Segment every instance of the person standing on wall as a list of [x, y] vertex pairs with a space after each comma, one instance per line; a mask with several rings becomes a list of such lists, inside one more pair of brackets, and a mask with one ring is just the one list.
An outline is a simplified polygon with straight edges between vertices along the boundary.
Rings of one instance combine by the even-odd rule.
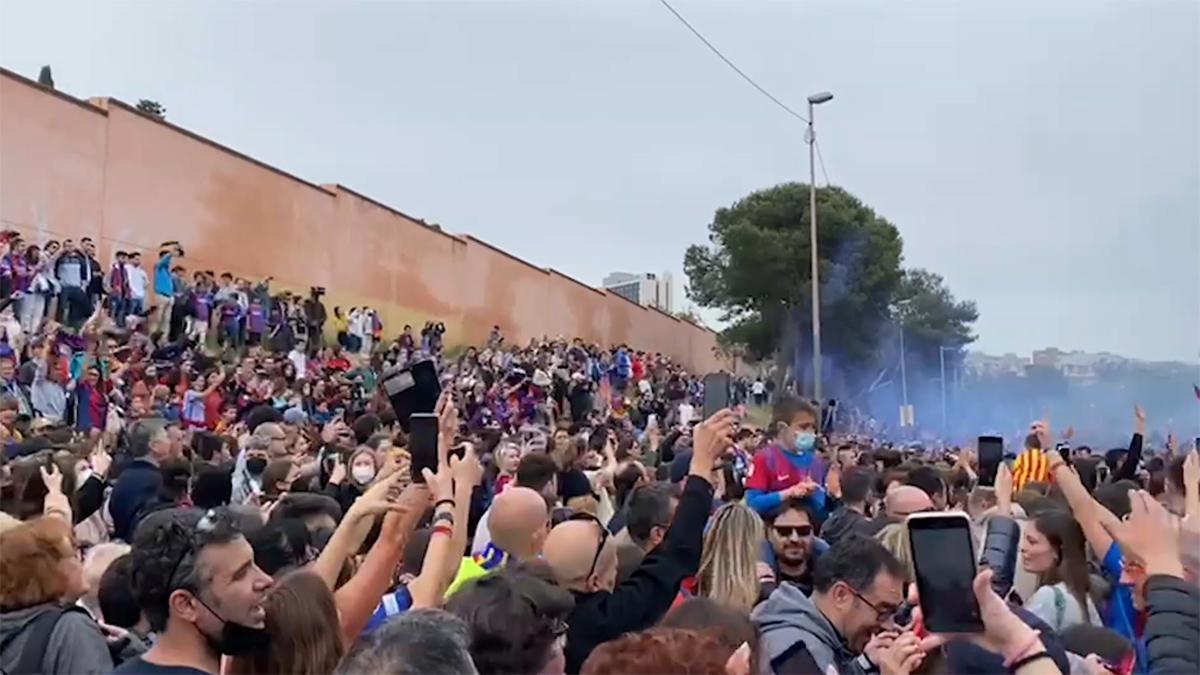
[[92, 312], [87, 292], [90, 283], [91, 269], [88, 258], [76, 248], [72, 240], [63, 241], [62, 252], [54, 264], [55, 276], [61, 288], [58, 312], [61, 324], [77, 329]]
[[160, 247], [159, 256], [154, 268], [154, 289], [158, 311], [155, 331], [164, 334], [168, 333], [174, 302], [174, 282], [172, 274], [172, 260], [174, 256], [183, 257], [184, 253], [177, 241], [166, 242]]

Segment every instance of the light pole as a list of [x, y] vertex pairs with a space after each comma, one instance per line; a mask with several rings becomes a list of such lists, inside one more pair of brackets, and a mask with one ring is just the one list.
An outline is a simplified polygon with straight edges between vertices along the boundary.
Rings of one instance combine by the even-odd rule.
[[815, 145], [814, 112], [815, 106], [831, 100], [834, 96], [828, 92], [819, 92], [808, 97], [808, 124], [806, 138], [809, 146], [810, 180], [810, 239], [812, 323], [814, 399], [821, 405], [822, 397], [820, 307], [818, 238], [817, 231], [815, 159]]
[[899, 330], [900, 367], [902, 396], [901, 419], [901, 427], [906, 426], [905, 421], [908, 409], [908, 397], [906, 363], [906, 356], [904, 326], [908, 311], [910, 300], [906, 299], [895, 303], [895, 311], [898, 322]]
[[947, 404], [946, 371], [945, 360], [945, 352], [954, 350], [952, 348], [944, 346], [939, 346], [940, 375], [941, 393], [942, 431], [944, 436], [948, 427]]

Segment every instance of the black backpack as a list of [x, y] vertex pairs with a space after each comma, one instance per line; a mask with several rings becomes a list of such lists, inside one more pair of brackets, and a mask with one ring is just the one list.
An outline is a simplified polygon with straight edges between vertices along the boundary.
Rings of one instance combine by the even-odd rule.
[[10, 671], [0, 670], [1, 675], [37, 675], [42, 672], [42, 665], [52, 633], [61, 617], [68, 612], [76, 612], [87, 613], [84, 609], [74, 606], [68, 607], [55, 607], [41, 614], [23, 630], [11, 635], [8, 640], [0, 645], [0, 652], [7, 648], [8, 644], [19, 635], [28, 632], [29, 636], [24, 645], [15, 668]]

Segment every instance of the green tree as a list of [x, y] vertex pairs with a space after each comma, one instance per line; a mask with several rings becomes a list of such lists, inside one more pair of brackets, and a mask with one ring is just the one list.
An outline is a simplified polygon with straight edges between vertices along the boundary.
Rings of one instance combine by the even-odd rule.
[[956, 300], [940, 275], [923, 269], [909, 269], [904, 271], [893, 306], [896, 321], [903, 322], [905, 333], [905, 352], [909, 373], [939, 378], [943, 350], [948, 373], [959, 368], [965, 354], [963, 348], [975, 340], [971, 325], [979, 318], [975, 302]]
[[160, 103], [156, 101], [148, 99], [140, 99], [136, 106], [137, 111], [160, 118], [165, 118], [166, 108]]
[[[788, 183], [750, 194], [727, 208], [718, 209], [710, 225], [709, 246], [690, 246], [685, 255], [684, 268], [690, 283], [689, 296], [701, 306], [718, 308], [730, 326], [722, 333], [725, 344], [744, 344], [749, 355], [760, 358], [774, 355], [776, 363], [804, 372], [811, 359], [811, 289], [808, 185]], [[843, 372], [856, 371], [874, 361], [879, 333], [890, 321], [889, 308], [903, 277], [900, 265], [902, 242], [897, 229], [850, 193], [836, 186], [817, 190], [822, 314], [823, 354]]]

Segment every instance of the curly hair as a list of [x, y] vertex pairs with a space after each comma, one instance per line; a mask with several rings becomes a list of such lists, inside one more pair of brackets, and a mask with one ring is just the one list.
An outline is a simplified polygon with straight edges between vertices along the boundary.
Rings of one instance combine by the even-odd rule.
[[726, 675], [726, 665], [731, 655], [728, 645], [712, 632], [667, 628], [655, 628], [643, 632], [628, 634], [616, 640], [602, 644], [591, 653], [581, 668], [580, 675], [632, 675], [668, 673], [688, 673], [694, 675]]
[[58, 517], [41, 517], [21, 524], [0, 534], [0, 611], [9, 612], [57, 600], [63, 597], [70, 589], [70, 580], [59, 563], [75, 555], [70, 526]]

